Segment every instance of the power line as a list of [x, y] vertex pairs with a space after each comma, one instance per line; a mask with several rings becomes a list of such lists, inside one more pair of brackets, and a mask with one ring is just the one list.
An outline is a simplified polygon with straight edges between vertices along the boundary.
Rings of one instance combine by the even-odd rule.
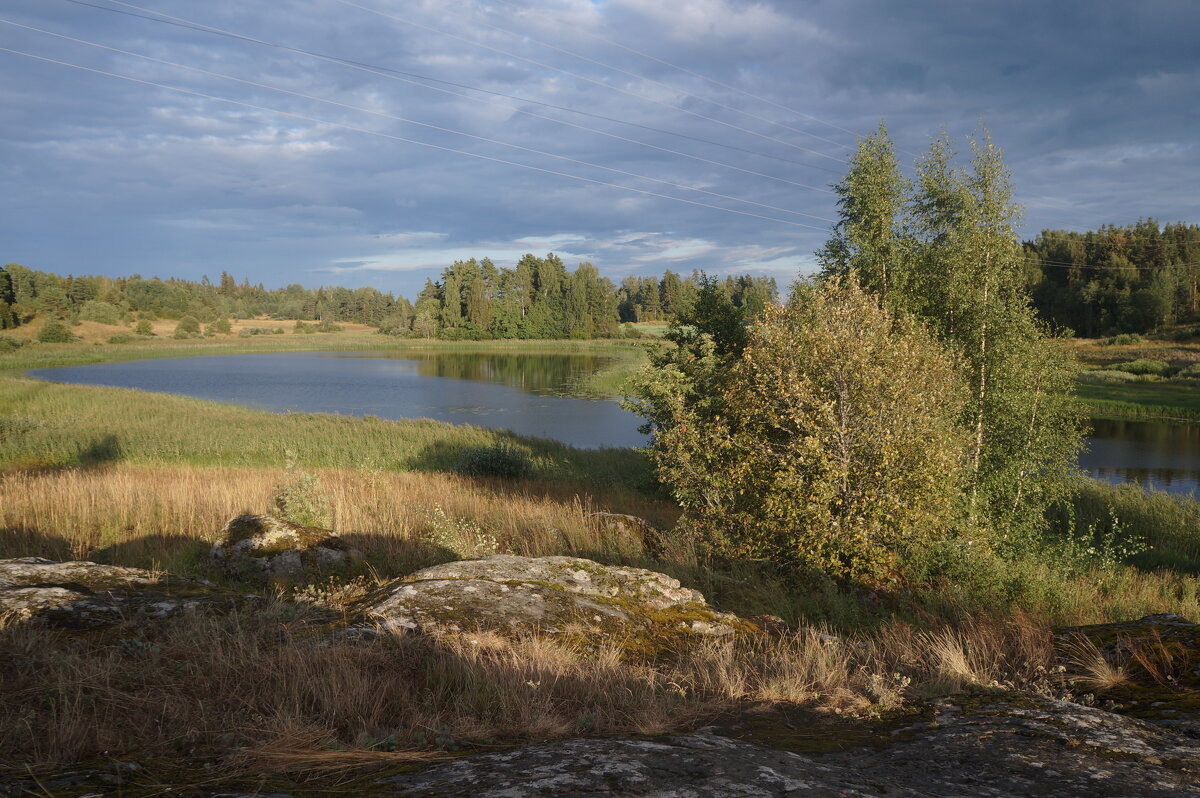
[[[848, 134], [857, 138], [866, 138], [864, 135], [761, 96], [645, 52], [631, 47], [609, 38], [575, 26], [579, 32], [589, 37], [617, 47], [628, 52], [664, 65], [726, 89], [734, 91], [748, 97], [768, 104], [788, 112], [811, 120]], [[493, 0], [520, 11], [531, 10], [508, 0]]]
[[734, 209], [609, 182], [468, 151], [318, 118], [302, 114], [254, 104], [168, 84], [147, 80], [5, 47], [0, 47], [0, 51], [140, 84], [230, 104], [255, 110], [302, 120], [321, 125], [338, 128], [511, 166], [522, 168], [566, 178], [705, 208], [792, 226], [824, 231], [821, 227]]
[[524, 33], [517, 33], [506, 28], [485, 22], [477, 22], [484, 27], [510, 35], [527, 39], [549, 49], [598, 66], [687, 95], [732, 112], [745, 115], [757, 120], [781, 127], [787, 130], [816, 139], [843, 149], [850, 149], [841, 143], [769, 118], [704, 97], [700, 97], [691, 92], [666, 83], [581, 54], [555, 45]]
[[743, 203], [781, 212], [832, 223], [831, 219], [772, 205], [648, 176], [545, 151], [506, 142], [412, 119], [278, 87], [135, 52], [113, 47], [95, 42], [50, 31], [0, 18], [1, 23], [101, 49], [252, 86], [399, 121], [535, 154], [608, 171], [637, 179], [642, 179], [684, 190], [692, 191], [731, 201]]
[[841, 163], [842, 159], [800, 146], [790, 142], [699, 113], [690, 110], [680, 106], [633, 92], [590, 77], [510, 52], [396, 15], [370, 8], [349, 0], [331, 0], [334, 2], [351, 7], [388, 19], [451, 38], [455, 40], [546, 69], [648, 102], [663, 106], [697, 118], [728, 127], [757, 137]]
[[230, 31], [139, 7], [121, 0], [108, 0], [132, 8], [149, 11], [165, 18], [144, 15], [98, 5], [80, 0], [65, 0], [65, 2], [172, 26], [292, 52], [337, 64], [388, 79], [453, 96], [508, 109], [516, 113], [697, 161], [806, 189], [826, 193], [834, 193], [828, 189], [648, 143], [617, 134], [532, 112], [510, 104], [493, 102], [466, 94], [424, 84], [410, 78], [448, 85], [626, 125], [796, 165], [836, 172], [785, 158], [597, 114], [417, 74], [328, 55], [313, 51], [247, 36]]

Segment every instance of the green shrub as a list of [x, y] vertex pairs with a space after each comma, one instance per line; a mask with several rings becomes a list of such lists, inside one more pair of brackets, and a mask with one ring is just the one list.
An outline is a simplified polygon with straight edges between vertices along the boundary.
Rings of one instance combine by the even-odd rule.
[[5, 353], [14, 351], [22, 346], [25, 342], [21, 339], [5, 334], [0, 334], [0, 353]]
[[1109, 346], [1116, 345], [1120, 346], [1125, 345], [1131, 345], [1143, 342], [1142, 336], [1136, 333], [1123, 333], [1104, 339], [1099, 343]]
[[106, 340], [110, 344], [124, 344], [133, 342], [137, 340], [136, 336], [126, 333], [119, 333], [111, 336]]
[[316, 327], [316, 331], [324, 333], [341, 331], [344, 328], [330, 320], [323, 319]]
[[120, 308], [110, 303], [96, 300], [86, 301], [81, 307], [78, 316], [81, 321], [89, 321], [112, 325], [120, 324], [122, 314]]
[[37, 333], [36, 338], [39, 342], [46, 343], [65, 343], [74, 341], [76, 338], [64, 322], [57, 320], [48, 320]]
[[207, 327], [207, 333], [228, 334], [232, 334], [232, 326], [230, 320], [222, 318], [210, 323]]
[[153, 327], [149, 319], [142, 318], [134, 327], [134, 333], [143, 336], [153, 336], [154, 334]]
[[1140, 382], [1144, 381], [1143, 377], [1124, 371], [1102, 370], [1087, 370], [1080, 372], [1077, 379], [1080, 383], [1095, 384], [1116, 384]]
[[496, 477], [517, 479], [530, 476], [533, 470], [533, 462], [527, 452], [511, 444], [505, 443], [498, 443], [490, 446], [473, 447], [465, 450], [461, 456], [455, 470], [459, 473], [470, 476]]
[[1145, 375], [1168, 376], [1176, 371], [1173, 366], [1164, 361], [1145, 359], [1137, 359], [1111, 365], [1109, 369], [1137, 375]]
[[173, 338], [180, 339], [198, 337], [200, 333], [200, 322], [196, 317], [188, 315], [181, 318], [178, 323], [173, 334]]

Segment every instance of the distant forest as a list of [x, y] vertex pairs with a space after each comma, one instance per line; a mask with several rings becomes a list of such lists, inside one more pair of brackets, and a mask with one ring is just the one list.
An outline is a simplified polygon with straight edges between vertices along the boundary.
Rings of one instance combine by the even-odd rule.
[[[488, 259], [459, 261], [444, 270], [439, 281], [429, 280], [414, 302], [370, 288], [323, 287], [309, 290], [296, 283], [281, 289], [268, 289], [222, 272], [217, 282], [134, 277], [61, 276], [13, 264], [0, 268], [0, 330], [15, 327], [40, 315], [66, 320], [126, 324], [145, 317], [179, 319], [189, 316], [207, 324], [223, 319], [262, 317], [332, 322], [357, 322], [371, 325], [390, 335], [466, 339], [509, 338], [584, 338], [621, 336], [623, 322], [668, 320], [688, 304], [707, 277], [697, 271], [686, 278], [668, 270], [661, 278], [629, 276], [617, 286], [589, 263], [582, 263], [571, 273], [553, 253], [541, 259], [529, 253], [512, 268], [498, 268]], [[714, 282], [748, 318], [778, 298], [775, 279], [743, 276]]]
[[1170, 325], [1200, 320], [1200, 226], [1177, 223], [1163, 226], [1151, 219], [1125, 226], [1105, 226], [1094, 232], [1043, 231], [1034, 241], [1023, 243], [1028, 259], [1028, 276], [1034, 303], [1041, 317], [1055, 326], [1071, 329], [1081, 337], [1153, 332]]

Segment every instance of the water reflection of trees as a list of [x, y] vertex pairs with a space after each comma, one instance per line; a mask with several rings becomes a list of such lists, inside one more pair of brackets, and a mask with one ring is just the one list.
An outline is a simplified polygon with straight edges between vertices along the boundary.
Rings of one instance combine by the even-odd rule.
[[587, 355], [554, 355], [441, 353], [420, 357], [418, 368], [420, 375], [500, 383], [528, 392], [541, 395], [566, 396], [573, 395], [577, 384], [600, 369], [610, 358]]

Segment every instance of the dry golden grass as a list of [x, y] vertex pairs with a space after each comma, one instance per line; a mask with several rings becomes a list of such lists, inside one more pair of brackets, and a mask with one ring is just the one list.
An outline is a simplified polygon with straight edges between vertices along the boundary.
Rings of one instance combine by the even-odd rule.
[[[0, 472], [0, 556], [41, 556], [78, 559], [97, 558], [107, 562], [188, 572], [201, 561], [208, 544], [230, 518], [241, 513], [271, 511], [274, 492], [295, 476], [284, 469], [176, 467], [172, 469], [121, 465], [102, 468]], [[421, 543], [454, 543], [459, 529], [478, 530], [495, 538], [501, 551], [522, 555], [575, 554], [608, 559], [638, 560], [646, 557], [642, 540], [599, 533], [586, 516], [593, 511], [633, 513], [669, 527], [676, 512], [671, 504], [621, 489], [593, 496], [579, 496], [573, 489], [553, 482], [482, 480], [437, 473], [334, 470], [317, 470], [322, 492], [332, 506], [336, 530], [370, 555], [375, 566], [391, 573], [421, 566]]]
[[[657, 733], [690, 729], [744, 706], [771, 702], [871, 716], [897, 709], [910, 694], [928, 694], [961, 677], [958, 666], [930, 655], [925, 638], [895, 623], [874, 633], [836, 639], [809, 626], [783, 636], [714, 640], [680, 652], [666, 662], [632, 662], [615, 646], [583, 652], [542, 636], [506, 641], [494, 635], [386, 637], [365, 642], [324, 642], [310, 630], [321, 619], [283, 602], [253, 611], [235, 612], [223, 618], [183, 617], [131, 638], [55, 633], [19, 625], [0, 630], [0, 654], [9, 672], [0, 686], [0, 713], [18, 722], [0, 725], [0, 767], [22, 758], [46, 768], [103, 756], [194, 757], [216, 763], [229, 772], [306, 769], [429, 760], [444, 751], [592, 734]], [[998, 644], [1035, 653], [1032, 659], [988, 657], [988, 678], [1011, 686], [1051, 690], [1044, 676], [1050, 657], [1044, 631], [1030, 624], [980, 618], [937, 632], [971, 650], [990, 651]]]

